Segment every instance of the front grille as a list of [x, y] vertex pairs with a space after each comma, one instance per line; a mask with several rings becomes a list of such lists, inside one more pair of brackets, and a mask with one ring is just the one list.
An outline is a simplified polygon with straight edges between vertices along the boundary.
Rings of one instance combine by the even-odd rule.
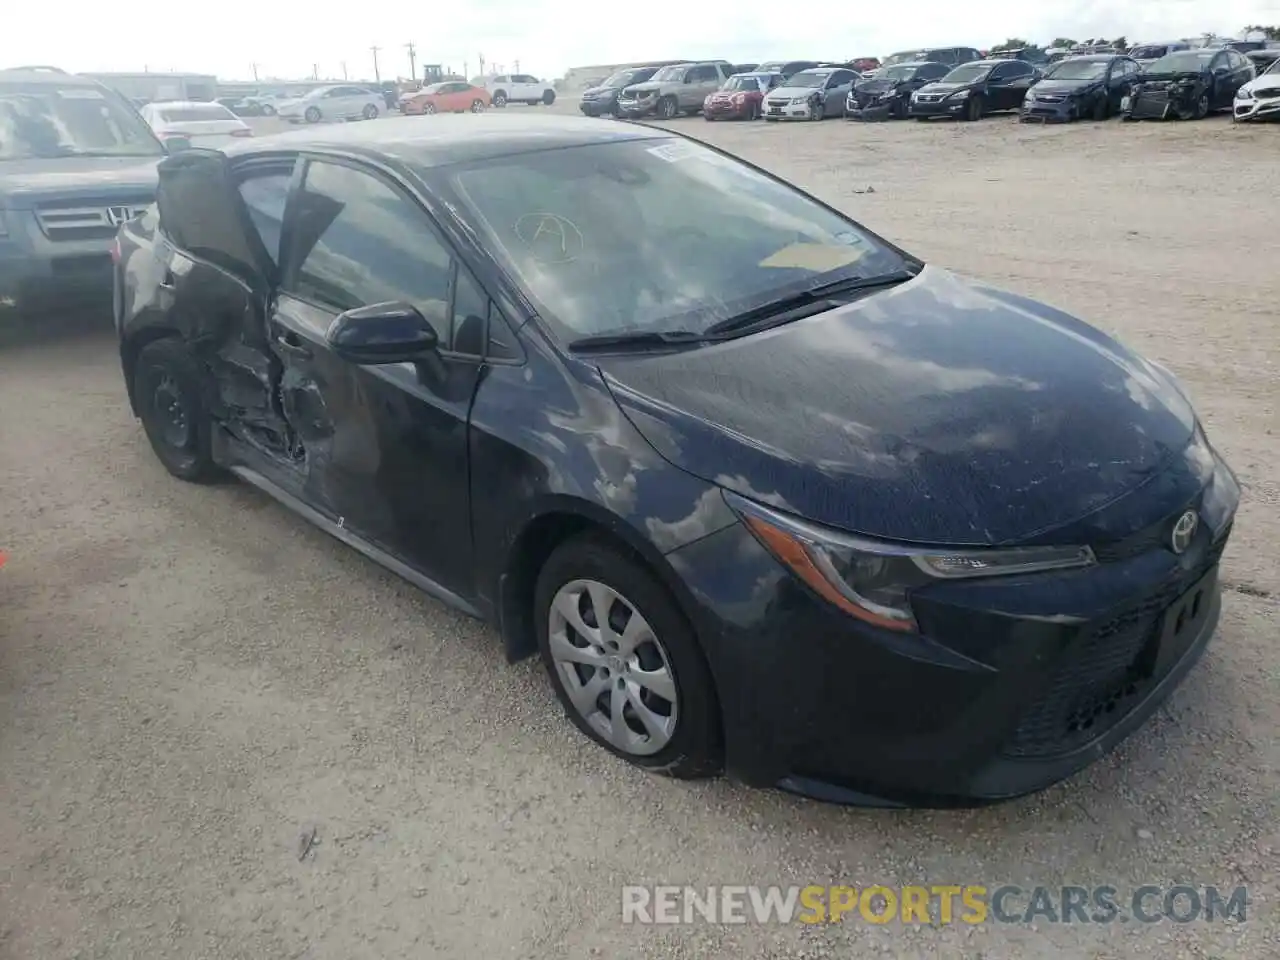
[[1152, 550], [1163, 548], [1169, 545], [1173, 527], [1177, 520], [1194, 503], [1189, 503], [1156, 522], [1118, 541], [1090, 545], [1098, 562], [1106, 563], [1122, 561]]
[[787, 99], [783, 99], [779, 100], [775, 99], [771, 99], [767, 101], [769, 106], [773, 108], [779, 108], [787, 106], [789, 102]]
[[1064, 755], [1096, 739], [1123, 717], [1163, 676], [1153, 672], [1150, 654], [1164, 613], [1220, 560], [1230, 529], [1225, 529], [1193, 572], [1169, 580], [1149, 596], [1119, 613], [1082, 636], [1063, 652], [1058, 668], [1041, 697], [1023, 715], [1003, 753], [1015, 758], [1043, 758]]
[[1060, 95], [1038, 95], [1034, 98], [1036, 102], [1051, 103], [1062, 103], [1066, 98]]
[[938, 102], [943, 99], [943, 95], [922, 94], [917, 97], [919, 102], [925, 102], [929, 103]]
[[53, 241], [71, 241], [110, 238], [114, 236], [120, 223], [142, 213], [152, 201], [148, 196], [119, 199], [115, 198], [66, 201], [53, 201], [38, 205], [35, 211], [37, 222], [47, 238]]

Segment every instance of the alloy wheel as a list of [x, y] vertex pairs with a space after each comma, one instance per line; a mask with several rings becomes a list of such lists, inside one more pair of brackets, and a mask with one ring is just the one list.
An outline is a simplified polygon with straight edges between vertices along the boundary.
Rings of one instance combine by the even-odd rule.
[[548, 640], [551, 657], [566, 695], [584, 721], [615, 749], [638, 757], [658, 753], [671, 741], [678, 724], [677, 696], [671, 659], [653, 629], [635, 606], [615, 589], [599, 581], [578, 578], [559, 588], [550, 604]]

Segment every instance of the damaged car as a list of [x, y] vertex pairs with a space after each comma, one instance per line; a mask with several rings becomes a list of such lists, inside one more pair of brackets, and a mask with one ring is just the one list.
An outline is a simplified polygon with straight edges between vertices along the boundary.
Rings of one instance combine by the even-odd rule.
[[1123, 99], [1128, 95], [1142, 72], [1138, 63], [1126, 56], [1108, 55], [1094, 55], [1068, 58], [1051, 65], [1043, 78], [1028, 90], [1018, 118], [1024, 122], [1069, 122], [1085, 118], [1102, 121], [1118, 113]]
[[908, 62], [878, 69], [869, 79], [861, 79], [855, 83], [846, 100], [845, 117], [852, 120], [906, 119], [911, 94], [926, 84], [944, 77], [952, 69], [945, 64], [934, 62]]
[[1249, 59], [1235, 50], [1219, 48], [1202, 48], [1172, 53], [1148, 65], [1128, 96], [1121, 102], [1121, 115], [1124, 120], [1165, 119], [1193, 120], [1202, 119], [1214, 111], [1233, 107], [1237, 90], [1255, 77], [1255, 68]]
[[1275, 60], [1266, 70], [1250, 81], [1241, 86], [1236, 95], [1233, 107], [1233, 119], [1237, 122], [1272, 120], [1280, 120], [1280, 60]]
[[818, 121], [842, 114], [848, 94], [859, 75], [849, 68], [814, 68], [796, 74], [768, 93], [764, 102], [764, 120], [769, 121], [796, 119]]
[[761, 116], [764, 96], [784, 82], [782, 75], [777, 73], [742, 72], [729, 77], [720, 89], [706, 98], [703, 105], [703, 116], [708, 121], [725, 119], [754, 120]]
[[157, 207], [120, 229], [115, 313], [126, 396], [160, 464], [183, 481], [236, 476], [446, 604], [492, 622], [510, 660], [537, 654], [571, 723], [602, 748], [647, 770], [687, 779], [728, 770], [746, 781], [830, 800], [897, 805], [981, 803], [1036, 791], [1093, 763], [1143, 724], [1195, 666], [1213, 636], [1222, 604], [1218, 573], [1240, 492], [1175, 375], [1063, 311], [925, 263], [810, 195], [759, 168], [661, 128], [571, 117], [480, 114], [313, 129], [177, 154], [160, 163]]

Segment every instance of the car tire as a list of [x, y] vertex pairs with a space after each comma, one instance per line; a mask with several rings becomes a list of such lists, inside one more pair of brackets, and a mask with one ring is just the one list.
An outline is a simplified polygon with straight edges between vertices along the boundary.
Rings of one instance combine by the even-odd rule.
[[889, 114], [891, 119], [906, 119], [908, 115], [908, 105], [903, 99], [897, 99], [891, 106]]
[[379, 111], [377, 106], [373, 104], [367, 104], [362, 111], [362, 115], [365, 120], [372, 120], [377, 118], [379, 114]]
[[1198, 99], [1195, 110], [1193, 115], [1193, 119], [1200, 120], [1208, 116], [1211, 111], [1211, 98], [1207, 91]]
[[505, 91], [499, 90], [493, 93], [491, 100], [493, 106], [500, 109], [505, 107], [508, 101]]
[[547, 89], [544, 93], [541, 99], [541, 103], [546, 106], [550, 106], [554, 104], [556, 97], [555, 91]]
[[429, 102], [424, 105], [423, 110], [423, 115], [434, 115], [437, 111], [435, 104]]
[[268, 104], [265, 104], [261, 107], [263, 116], [268, 117], [272, 117], [276, 115], [276, 109], [272, 106]]
[[1092, 120], [1101, 122], [1108, 119], [1110, 112], [1110, 102], [1107, 94], [1105, 93], [1097, 97], [1092, 112]]
[[149, 342], [140, 352], [133, 366], [132, 393], [144, 430], [155, 454], [171, 475], [188, 482], [207, 483], [223, 478], [223, 471], [213, 462], [211, 448], [212, 422], [205, 397], [205, 376], [185, 342], [174, 337]]
[[819, 122], [825, 119], [826, 113], [824, 100], [820, 100], [811, 108], [810, 120]]
[[[719, 707], [711, 675], [693, 629], [666, 588], [635, 558], [598, 535], [584, 535], [564, 543], [553, 552], [540, 571], [535, 590], [535, 620], [541, 657], [559, 701], [577, 729], [617, 756], [647, 770], [680, 779], [714, 777], [723, 767], [723, 754]], [[642, 642], [627, 651], [625, 626], [640, 616]], [[603, 621], [613, 629], [600, 632], [596, 606], [600, 599], [609, 606]], [[642, 709], [655, 726], [641, 724]], [[580, 663], [587, 658], [598, 660], [596, 667]], [[570, 626], [571, 618], [578, 621], [583, 631]], [[647, 682], [634, 679], [647, 671]]]
[[760, 104], [753, 102], [749, 108], [747, 119], [750, 121], [755, 121], [760, 119], [761, 113]]
[[659, 118], [665, 120], [673, 120], [679, 113], [678, 101], [674, 97], [668, 96], [660, 99], [657, 105], [657, 113]]
[[484, 112], [485, 108], [484, 101], [478, 98], [473, 100], [470, 108], [471, 112], [476, 114]]
[[971, 96], [967, 102], [962, 116], [965, 121], [970, 122], [975, 122], [981, 119], [983, 114], [983, 102], [980, 96], [975, 94]]
[[321, 120], [321, 111], [316, 106], [311, 106], [306, 109], [304, 116], [305, 121], [312, 124], [317, 123]]

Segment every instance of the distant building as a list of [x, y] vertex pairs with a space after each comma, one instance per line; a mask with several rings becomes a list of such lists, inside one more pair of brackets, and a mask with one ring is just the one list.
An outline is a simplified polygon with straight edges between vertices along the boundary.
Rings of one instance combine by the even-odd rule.
[[165, 100], [211, 101], [215, 98], [217, 91], [217, 77], [210, 75], [193, 73], [153, 72], [130, 73], [126, 72], [83, 73], [81, 74], [104, 84], [132, 101], [151, 102]]

